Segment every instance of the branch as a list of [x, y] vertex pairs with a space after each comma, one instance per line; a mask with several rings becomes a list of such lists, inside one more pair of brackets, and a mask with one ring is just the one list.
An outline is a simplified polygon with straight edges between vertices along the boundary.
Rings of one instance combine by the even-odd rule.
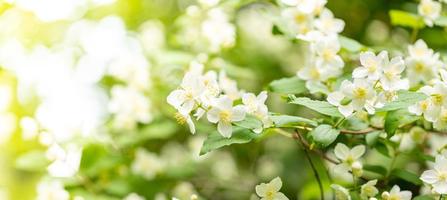
[[312, 149], [310, 146], [298, 132], [292, 134], [292, 138], [293, 138], [298, 141], [307, 149], [317, 154], [324, 159], [334, 164], [339, 164], [339, 162], [327, 156], [325, 153], [318, 150]]
[[372, 132], [378, 130], [378, 129], [370, 127], [371, 128], [367, 128], [362, 130], [354, 131], [356, 130], [340, 130], [340, 133], [345, 134], [349, 134], [358, 135], [367, 134]]

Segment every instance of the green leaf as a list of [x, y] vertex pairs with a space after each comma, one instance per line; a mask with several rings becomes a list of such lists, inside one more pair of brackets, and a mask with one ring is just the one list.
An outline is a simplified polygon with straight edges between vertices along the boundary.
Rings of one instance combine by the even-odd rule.
[[277, 25], [273, 25], [272, 30], [272, 34], [275, 35], [284, 35], [284, 34]]
[[273, 92], [285, 94], [299, 94], [307, 91], [305, 84], [305, 81], [302, 80], [295, 76], [296, 77], [284, 78], [273, 81], [269, 84], [269, 90]]
[[15, 168], [20, 170], [36, 172], [43, 171], [45, 171], [46, 168], [50, 163], [46, 157], [44, 151], [37, 150], [33, 150], [22, 155], [15, 160]]
[[418, 175], [403, 169], [395, 169], [391, 172], [391, 176], [392, 175], [399, 178], [411, 183], [412, 183], [416, 185], [421, 185], [422, 183], [422, 181], [420, 180]]
[[387, 157], [390, 157], [389, 151], [387, 146], [385, 146], [387, 145], [381, 142], [380, 142], [375, 145], [375, 149], [381, 154]]
[[323, 147], [327, 147], [328, 146], [334, 142], [338, 136], [340, 132], [339, 130], [335, 129], [331, 126], [326, 124], [322, 124], [314, 129], [310, 132], [310, 135], [313, 141], [317, 143], [319, 145]]
[[396, 25], [400, 26], [409, 27], [415, 29], [420, 29], [424, 27], [426, 25], [425, 24], [422, 18], [418, 15], [404, 11], [396, 10], [391, 10], [389, 13], [392, 25]]
[[260, 136], [259, 135], [254, 133], [248, 129], [240, 127], [233, 127], [233, 132], [231, 137], [230, 138], [226, 138], [222, 136], [216, 131], [210, 134], [204, 142], [201, 149], [200, 154], [201, 155], [203, 155], [213, 150], [226, 146], [234, 144], [240, 144], [247, 143], [256, 138]]
[[247, 115], [244, 120], [237, 122], [234, 123], [234, 125], [245, 128], [254, 130], [252, 129], [262, 128], [263, 124], [262, 123], [259, 119], [252, 115]]
[[447, 26], [447, 16], [441, 16], [437, 18], [434, 22], [435, 25], [442, 26], [444, 27]]
[[417, 196], [412, 199], [414, 200], [435, 200], [435, 198], [429, 195], [419, 195], [421, 196]]
[[117, 144], [120, 146], [129, 146], [137, 144], [145, 141], [151, 139], [165, 139], [170, 137], [177, 132], [178, 128], [177, 124], [171, 121], [167, 121], [156, 122], [148, 125], [137, 131], [128, 133], [122, 134], [117, 138], [116, 139]]
[[369, 146], [374, 146], [378, 140], [381, 133], [384, 133], [381, 131], [373, 131], [375, 132], [368, 133], [365, 137], [366, 144]]
[[317, 122], [312, 120], [296, 116], [284, 115], [272, 115], [270, 117], [274, 123], [275, 127], [280, 127], [284, 128], [298, 126], [296, 125], [301, 126], [306, 125], [317, 126], [318, 124]]
[[389, 111], [386, 116], [385, 118], [385, 122], [384, 127], [386, 133], [388, 133], [388, 137], [389, 137], [393, 136], [397, 129], [402, 126], [409, 124], [419, 119], [419, 116], [414, 115], [408, 112], [407, 109], [401, 109], [399, 110]]
[[294, 104], [301, 105], [320, 113], [325, 115], [337, 117], [343, 117], [343, 116], [338, 110], [335, 106], [332, 105], [325, 101], [312, 100], [306, 97], [300, 97], [298, 98], [290, 94], [289, 99], [289, 103]]
[[398, 99], [389, 103], [385, 104], [385, 106], [376, 110], [378, 112], [389, 111], [402, 109], [406, 109], [410, 106], [414, 104], [427, 98], [428, 96], [422, 93], [418, 92], [403, 91], [399, 91], [398, 94]]
[[377, 174], [383, 175], [387, 174], [387, 169], [385, 167], [378, 165], [364, 165], [363, 168], [364, 170], [376, 173]]
[[344, 36], [339, 35], [339, 41], [341, 45], [342, 48], [347, 50], [351, 52], [357, 52], [361, 51], [364, 47], [365, 46], [355, 40], [352, 39]]

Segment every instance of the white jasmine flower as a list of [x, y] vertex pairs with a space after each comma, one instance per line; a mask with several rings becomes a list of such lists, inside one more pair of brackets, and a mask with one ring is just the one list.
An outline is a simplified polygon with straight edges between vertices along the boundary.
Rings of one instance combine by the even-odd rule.
[[[346, 117], [350, 116], [353, 111], [361, 111], [364, 107], [368, 112], [368, 113], [372, 114], [376, 111], [373, 106], [376, 96], [376, 94], [373, 88], [372, 84], [364, 79], [355, 79], [353, 83], [347, 80], [343, 81], [338, 91], [329, 94], [327, 99], [330, 104], [337, 106], [339, 111]], [[343, 102], [347, 100], [349, 102]]]
[[20, 127], [22, 131], [22, 138], [26, 140], [32, 139], [36, 137], [38, 135], [39, 131], [39, 126], [36, 120], [33, 118], [25, 116], [20, 121]]
[[388, 53], [385, 51], [380, 52], [377, 56], [372, 52], [368, 51], [369, 52], [364, 52], [360, 53], [360, 62], [362, 66], [354, 69], [353, 74], [353, 78], [367, 78], [368, 80], [375, 81], [379, 79], [381, 75], [382, 71], [382, 70], [388, 63]]
[[[447, 108], [445, 107], [441, 107], [441, 108], [435, 122], [433, 122], [433, 127], [438, 130], [447, 130]], [[429, 113], [431, 112], [426, 112]], [[433, 114], [433, 111], [432, 112]]]
[[280, 178], [278, 176], [268, 183], [262, 183], [258, 185], [255, 187], [256, 193], [260, 198], [261, 196], [261, 200], [288, 200], [288, 199], [283, 193], [279, 192], [282, 186], [282, 182]]
[[320, 31], [328, 35], [333, 34], [337, 34], [343, 31], [345, 24], [343, 20], [338, 19], [334, 18], [333, 13], [328, 9], [323, 9], [320, 14], [318, 19], [315, 20], [315, 27]]
[[213, 104], [211, 109], [207, 112], [207, 117], [210, 122], [218, 124], [218, 130], [221, 135], [228, 138], [232, 136], [232, 122], [242, 121], [245, 117], [245, 111], [244, 106], [240, 105], [233, 107], [233, 101], [229, 97], [224, 95], [216, 99]]
[[[272, 120], [269, 118], [268, 113], [268, 109], [266, 105], [265, 106], [265, 102], [267, 98], [267, 92], [263, 91], [256, 96], [252, 93], [244, 93], [242, 96], [242, 101], [245, 107], [247, 113], [253, 115], [263, 122], [263, 127], [268, 127], [272, 125]], [[262, 131], [262, 127], [259, 128], [261, 129], [253, 130], [257, 133], [259, 133]]]
[[86, 11], [88, 7], [88, 3], [87, 0], [43, 0], [38, 2], [31, 0], [16, 0], [15, 4], [20, 8], [31, 12], [37, 16], [41, 20], [45, 22], [51, 22], [61, 20], [72, 20], [81, 17]]
[[399, 186], [398, 185], [394, 185], [391, 190], [390, 192], [383, 192], [382, 195], [381, 194], [383, 200], [411, 200], [412, 194], [410, 191], [401, 191]]
[[180, 86], [182, 88], [173, 91], [169, 94], [167, 98], [167, 102], [178, 110], [183, 113], [188, 113], [192, 111], [196, 105], [205, 89], [205, 86], [202, 81], [200, 75], [196, 73], [189, 72], [185, 74], [185, 75]]
[[52, 181], [48, 182], [42, 182], [38, 184], [37, 189], [37, 200], [69, 200], [70, 196], [68, 192], [64, 189], [64, 187], [62, 183], [58, 181]]
[[421, 180], [428, 184], [432, 186], [435, 192], [439, 194], [447, 194], [447, 158], [441, 155], [437, 155], [435, 161], [434, 168], [429, 170], [424, 171], [422, 175], [421, 176]]
[[338, 53], [340, 49], [340, 45], [338, 40], [336, 36], [327, 36], [321, 38], [312, 45], [313, 49], [317, 56], [317, 60], [316, 61], [318, 66], [332, 68], [343, 68], [344, 64], [343, 60], [342, 59], [337, 53]]
[[360, 194], [362, 199], [367, 200], [371, 197], [375, 197], [379, 192], [377, 188], [374, 186], [377, 184], [377, 180], [371, 180], [361, 186], [361, 192]]
[[363, 145], [358, 145], [354, 147], [351, 149], [344, 144], [342, 143], [337, 143], [337, 144], [334, 150], [335, 156], [342, 162], [351, 165], [361, 157], [365, 152], [365, 146]]
[[73, 177], [78, 172], [80, 165], [82, 154], [82, 148], [78, 147], [74, 145], [69, 145], [66, 150], [62, 148], [57, 144], [53, 144], [49, 149], [47, 153], [47, 157], [53, 161], [47, 168], [49, 174], [54, 177], [64, 177], [62, 178]]
[[191, 117], [189, 114], [185, 114], [180, 112], [177, 112], [175, 115], [175, 117], [177, 121], [180, 125], [187, 124], [189, 128], [191, 133], [194, 134], [196, 131], [194, 122], [193, 122]]
[[349, 193], [349, 190], [341, 186], [336, 184], [332, 184], [331, 187], [335, 192], [335, 199], [338, 200], [351, 200], [351, 197]]
[[142, 93], [134, 88], [130, 87], [125, 87], [118, 85], [111, 88], [111, 99], [109, 103], [109, 111], [115, 115], [115, 124], [118, 128], [122, 128], [126, 129], [133, 128], [137, 122], [142, 123], [147, 123], [151, 121], [152, 117], [150, 113], [150, 109], [151, 104], [148, 98]]
[[146, 151], [145, 149], [139, 148], [138, 150], [137, 148], [135, 155], [135, 159], [132, 164], [131, 167], [132, 172], [136, 174], [142, 175], [145, 179], [150, 180], [151, 180], [159, 173], [163, 170], [164, 166], [164, 164], [162, 160], [155, 154], [151, 152]]
[[116, 58], [117, 59], [112, 60], [108, 70], [110, 75], [119, 79], [127, 83], [131, 86], [142, 90], [146, 89], [150, 86], [149, 73], [148, 68], [149, 70], [149, 64], [143, 54], [139, 53], [125, 53]]
[[241, 96], [241, 94], [237, 86], [237, 82], [229, 78], [224, 71], [220, 71], [219, 76], [219, 86], [224, 94], [228, 96], [230, 99], [235, 100], [240, 98]]
[[221, 50], [221, 48], [227, 48], [231, 47], [235, 44], [235, 40], [236, 34], [234, 25], [230, 23], [226, 14], [222, 9], [218, 8], [214, 8], [208, 11], [208, 18], [203, 22], [201, 26], [201, 30], [203, 35], [208, 41], [212, 52], [217, 52]]
[[139, 195], [136, 193], [132, 193], [128, 195], [122, 200], [145, 200], [145, 199], [144, 197]]
[[291, 8], [286, 8], [282, 10], [281, 14], [283, 19], [285, 19], [285, 24], [287, 28], [287, 32], [288, 31], [293, 35], [300, 39], [305, 38], [306, 35], [312, 30], [313, 30], [313, 24], [314, 16], [311, 14], [302, 11], [296, 7], [289, 7]]
[[394, 101], [398, 99], [398, 95], [397, 91], [381, 91], [377, 96], [377, 103], [376, 101], [375, 107], [380, 108], [384, 106], [387, 103]]
[[436, 73], [438, 72], [439, 68], [443, 66], [443, 63], [439, 59], [439, 54], [434, 52], [433, 50], [428, 48], [425, 42], [421, 39], [418, 39], [414, 45], [409, 45], [408, 50], [409, 56], [405, 60], [407, 66], [406, 71], [407, 76], [410, 81], [411, 85], [416, 85], [420, 83], [426, 83], [430, 81], [436, 77]]
[[326, 69], [326, 68], [310, 65], [300, 69], [297, 73], [297, 76], [302, 79], [307, 81], [308, 82], [312, 82], [317, 83], [319, 82], [328, 80], [333, 74], [329, 73], [332, 72]]
[[429, 0], [421, 0], [418, 6], [418, 12], [424, 19], [425, 24], [430, 27], [433, 26], [433, 22], [439, 17], [442, 9], [441, 3], [437, 1]]
[[409, 85], [408, 80], [402, 80], [401, 77], [401, 73], [404, 71], [405, 67], [405, 63], [401, 57], [396, 57], [392, 58], [388, 65], [385, 66], [382, 70], [383, 70], [383, 74], [381, 78], [380, 77], [380, 82], [383, 89], [387, 91], [394, 91], [402, 89], [408, 89]]

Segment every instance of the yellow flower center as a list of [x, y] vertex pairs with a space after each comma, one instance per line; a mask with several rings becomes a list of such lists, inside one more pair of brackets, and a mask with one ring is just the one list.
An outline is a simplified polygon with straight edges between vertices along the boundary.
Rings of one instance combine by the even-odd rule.
[[298, 13], [300, 14], [296, 14], [295, 17], [295, 22], [299, 24], [306, 22], [307, 16], [304, 14]]
[[174, 117], [175, 117], [176, 120], [178, 124], [183, 125], [186, 123], [186, 118], [181, 114], [177, 112]]
[[447, 173], [445, 172], [441, 172], [440, 171], [439, 176], [440, 181], [447, 181]]
[[361, 99], [365, 98], [367, 94], [367, 90], [366, 89], [362, 87], [359, 87], [355, 89], [354, 92], [354, 96], [357, 98]]
[[229, 123], [230, 121], [231, 123], [231, 114], [230, 112], [225, 110], [226, 111], [222, 111], [219, 113], [219, 117], [221, 121]]
[[423, 63], [417, 62], [414, 69], [415, 69], [416, 72], [421, 72], [425, 70], [425, 65]]
[[422, 7], [422, 13], [427, 14], [429, 14], [433, 12], [433, 7], [429, 4], [423, 4]]
[[440, 94], [433, 94], [432, 97], [434, 103], [438, 105], [442, 104], [443, 102], [444, 97]]
[[368, 71], [369, 72], [371, 73], [377, 71], [377, 65], [375, 64], [370, 65], [367, 69]]
[[268, 192], [267, 190], [266, 197], [268, 199], [272, 199], [273, 200], [273, 199], [275, 195], [275, 191], [269, 190]]
[[319, 79], [320, 78], [320, 74], [318, 70], [316, 69], [312, 69], [310, 73], [311, 77], [314, 79]]
[[329, 50], [325, 49], [322, 53], [322, 56], [325, 61], [328, 61], [332, 59], [333, 57], [333, 53]]

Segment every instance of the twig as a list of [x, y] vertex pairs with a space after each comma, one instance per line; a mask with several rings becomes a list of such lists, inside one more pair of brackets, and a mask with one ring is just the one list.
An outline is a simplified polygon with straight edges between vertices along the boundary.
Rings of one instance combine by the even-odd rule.
[[295, 133], [297, 134], [293, 134], [298, 136], [298, 141], [302, 142], [301, 143], [306, 157], [309, 162], [315, 177], [319, 186], [320, 192], [320, 196], [321, 200], [323, 200], [325, 199], [324, 195], [324, 191], [322, 183], [318, 172], [310, 156], [307, 148], [304, 144], [304, 140], [303, 139], [299, 133]]
[[356, 131], [354, 130], [340, 130], [340, 133], [345, 134], [351, 134], [356, 135], [367, 134], [374, 131], [379, 130], [375, 128], [370, 128], [372, 127], [361, 130]]
[[305, 148], [314, 152], [324, 159], [334, 164], [339, 164], [339, 162], [327, 156], [327, 155], [320, 151], [313, 149], [311, 149], [309, 144], [305, 141], [299, 133], [295, 133], [291, 136], [295, 139], [301, 142], [301, 143]]

